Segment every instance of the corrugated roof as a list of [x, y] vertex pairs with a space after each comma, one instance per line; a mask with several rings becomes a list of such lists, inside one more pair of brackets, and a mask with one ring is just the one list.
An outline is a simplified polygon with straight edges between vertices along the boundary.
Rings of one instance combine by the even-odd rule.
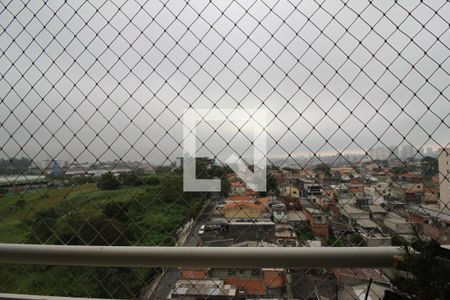
[[230, 203], [225, 205], [224, 208], [225, 209], [233, 208], [238, 206], [243, 208], [246, 207], [257, 208], [263, 210], [264, 208], [264, 206], [252, 203], [246, 202], [242, 202], [240, 203]]

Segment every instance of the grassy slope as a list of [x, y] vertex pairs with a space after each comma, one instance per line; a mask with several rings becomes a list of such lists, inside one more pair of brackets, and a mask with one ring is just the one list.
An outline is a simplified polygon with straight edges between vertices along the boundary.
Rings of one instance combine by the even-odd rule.
[[[66, 216], [76, 212], [87, 218], [105, 218], [101, 209], [109, 202], [124, 202], [130, 205], [126, 213], [126, 226], [132, 226], [136, 237], [131, 243], [135, 245], [172, 245], [176, 239], [176, 230], [197, 213], [200, 208], [202, 201], [198, 199], [191, 200], [187, 203], [183, 200], [164, 204], [158, 196], [159, 186], [127, 187], [112, 191], [106, 191], [98, 190], [94, 183], [79, 186], [47, 189], [18, 194], [5, 195], [0, 200], [0, 243], [27, 243], [29, 238], [33, 234], [33, 230], [27, 221], [32, 221], [38, 213], [50, 208], [56, 208], [61, 214], [54, 229], [57, 233], [64, 224]], [[25, 266], [0, 266], [0, 292], [42, 294], [66, 296], [115, 297], [131, 297], [138, 287], [144, 285], [151, 273], [144, 269], [136, 271], [129, 269], [121, 269], [117, 272], [99, 268], [65, 267]]]

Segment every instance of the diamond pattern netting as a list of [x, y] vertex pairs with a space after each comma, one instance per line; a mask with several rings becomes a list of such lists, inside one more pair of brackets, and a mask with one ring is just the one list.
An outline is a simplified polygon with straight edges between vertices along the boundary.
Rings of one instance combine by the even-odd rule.
[[[229, 225], [239, 219], [254, 222], [255, 214], [234, 199], [237, 209], [220, 213], [220, 200], [211, 200], [211, 194], [183, 192], [181, 170], [177, 163], [183, 149], [183, 110], [188, 109], [266, 109], [268, 114], [266, 158], [268, 162], [268, 190], [286, 204], [293, 202], [287, 213], [300, 218], [287, 231], [279, 226], [277, 240], [267, 230], [252, 237], [251, 225], [236, 227], [231, 243], [241, 245], [257, 241], [260, 245], [307, 246], [311, 239], [320, 240], [323, 246], [364, 246], [368, 244], [367, 236], [389, 236], [394, 243], [409, 233], [388, 230], [381, 225], [388, 219], [407, 219], [416, 214], [424, 214], [424, 204], [436, 205], [435, 215], [448, 215], [448, 199], [439, 198], [438, 191], [448, 178], [448, 170], [440, 171], [436, 158], [438, 149], [449, 147], [449, 30], [450, 6], [447, 1], [253, 1], [118, 1], [92, 2], [67, 1], [6, 1], [1, 3], [0, 66], [0, 242], [13, 243], [106, 245], [169, 245], [206, 246], [231, 240], [225, 233], [216, 233], [211, 241], [197, 233], [217, 214]], [[182, 271], [161, 269], [89, 268], [4, 265], [0, 272], [0, 291], [67, 296], [164, 298], [182, 277]], [[198, 156], [214, 158], [218, 164], [210, 166], [206, 160], [197, 163], [199, 178], [221, 177], [223, 189], [229, 189], [229, 168], [224, 167], [227, 155], [235, 153], [244, 160], [251, 156], [254, 145], [249, 135], [249, 122], [211, 121], [203, 119], [197, 136]], [[224, 276], [253, 297], [289, 297], [306, 298], [319, 293], [347, 292], [345, 279], [337, 280], [332, 270], [291, 270], [290, 274], [280, 273], [283, 278], [291, 276], [292, 288], [267, 288], [276, 285], [276, 276], [266, 282], [265, 294], [251, 286], [263, 273], [230, 270], [225, 274], [212, 271], [205, 278], [223, 292], [224, 286], [211, 280], [212, 276]], [[297, 203], [289, 188], [300, 183], [293, 178], [322, 185], [324, 195]], [[308, 207], [321, 213], [328, 225], [324, 235], [308, 222], [301, 222]], [[389, 211], [376, 219], [364, 200], [381, 198]], [[199, 279], [187, 276], [193, 290], [203, 293]], [[396, 201], [407, 203], [407, 208], [390, 208]], [[267, 205], [263, 209], [266, 214], [274, 208]], [[262, 193], [256, 205], [264, 205]]]

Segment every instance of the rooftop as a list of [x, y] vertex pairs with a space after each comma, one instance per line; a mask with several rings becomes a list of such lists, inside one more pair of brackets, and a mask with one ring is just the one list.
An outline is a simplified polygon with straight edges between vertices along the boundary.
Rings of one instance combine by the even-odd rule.
[[288, 221], [304, 221], [307, 219], [302, 211], [288, 211], [287, 213], [287, 217]]
[[177, 281], [175, 286], [171, 292], [172, 296], [176, 295], [183, 296], [222, 296], [231, 297], [235, 296], [237, 291], [236, 287], [231, 285], [225, 284], [223, 280], [206, 279], [204, 280], [186, 280], [182, 279]]

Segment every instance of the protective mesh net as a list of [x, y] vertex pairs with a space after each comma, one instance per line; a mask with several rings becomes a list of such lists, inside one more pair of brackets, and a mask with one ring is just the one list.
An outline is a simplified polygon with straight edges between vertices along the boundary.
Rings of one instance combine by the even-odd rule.
[[[446, 1], [206, 1], [10, 1], [2, 1], [0, 23], [0, 243], [21, 243], [87, 245], [321, 247], [397, 245], [414, 237], [410, 224], [416, 224], [420, 234], [448, 244], [450, 220], [448, 166], [450, 55], [450, 4]], [[159, 299], [189, 297], [214, 299], [233, 298], [357, 298], [366, 293], [368, 281], [373, 280], [372, 298], [392, 287], [387, 275], [380, 269], [258, 269], [200, 270], [105, 268], [5, 265], [0, 268], [0, 292], [87, 297]], [[266, 109], [267, 192], [253, 192], [225, 162], [232, 152], [252, 168], [253, 143], [248, 122], [200, 120], [197, 135], [197, 178], [221, 180], [222, 193], [183, 192], [183, 115], [185, 110], [218, 109], [244, 110], [252, 120], [250, 109]]]

